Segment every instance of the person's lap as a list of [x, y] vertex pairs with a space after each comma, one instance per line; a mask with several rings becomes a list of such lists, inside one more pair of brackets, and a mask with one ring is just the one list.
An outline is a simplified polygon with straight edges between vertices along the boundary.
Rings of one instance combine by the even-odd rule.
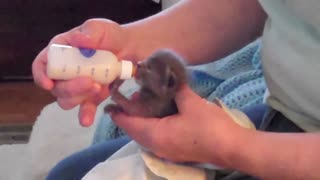
[[66, 158], [58, 163], [49, 173], [46, 180], [79, 180], [89, 171], [95, 166], [99, 163], [104, 161], [123, 146], [129, 142], [130, 138], [125, 136], [123, 137], [101, 143], [96, 144], [89, 147]]
[[[99, 163], [104, 161], [123, 146], [129, 142], [130, 138], [126, 136], [120, 138], [92, 145], [89, 147], [66, 158], [58, 163], [49, 173], [46, 180], [57, 180], [55, 179], [64, 180], [76, 180], [80, 179], [95, 166]], [[246, 108], [242, 110], [254, 123], [258, 127], [262, 121], [265, 112], [268, 106], [264, 105], [257, 105], [252, 107]]]

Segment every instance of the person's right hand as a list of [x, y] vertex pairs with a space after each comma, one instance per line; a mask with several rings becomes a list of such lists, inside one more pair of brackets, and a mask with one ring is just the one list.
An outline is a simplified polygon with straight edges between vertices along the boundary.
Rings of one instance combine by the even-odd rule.
[[[48, 78], [46, 74], [47, 55], [48, 47], [47, 47], [41, 51], [33, 62], [32, 67], [33, 77], [36, 84], [45, 89], [51, 91], [54, 96], [56, 96], [59, 106], [65, 110], [70, 109], [80, 104], [79, 116], [80, 124], [84, 126], [90, 126], [93, 122], [97, 107], [109, 94], [108, 90], [108, 86], [102, 86], [87, 77], [81, 77], [66, 81], [54, 81]], [[104, 19], [91, 19], [79, 26], [67, 32], [57, 35], [50, 41], [49, 45], [54, 43], [59, 44], [69, 45], [77, 47], [81, 47], [108, 50], [116, 54], [120, 58], [124, 58], [126, 54], [124, 49], [128, 40], [127, 33], [125, 33], [121, 26], [114, 22]]]

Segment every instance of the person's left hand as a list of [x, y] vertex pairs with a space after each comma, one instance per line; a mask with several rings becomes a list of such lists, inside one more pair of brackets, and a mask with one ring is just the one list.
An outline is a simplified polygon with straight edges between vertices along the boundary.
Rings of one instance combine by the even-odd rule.
[[233, 150], [239, 136], [242, 128], [233, 121], [226, 112], [221, 109], [218, 105], [209, 102], [197, 95], [186, 85], [177, 93], [176, 102], [179, 110], [178, 114], [162, 118], [148, 118], [134, 117], [121, 113], [117, 113], [111, 114], [113, 120], [119, 127], [124, 129], [128, 135], [138, 142], [138, 143], [152, 151], [155, 155], [176, 162], [189, 162], [212, 163], [222, 166], [226, 164], [224, 157], [226, 154]]

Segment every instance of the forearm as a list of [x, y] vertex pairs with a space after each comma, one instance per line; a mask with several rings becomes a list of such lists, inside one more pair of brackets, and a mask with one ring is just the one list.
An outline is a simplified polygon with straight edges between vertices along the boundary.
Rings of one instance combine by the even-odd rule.
[[159, 48], [171, 48], [175, 50], [183, 56], [192, 64], [197, 64], [206, 62], [223, 57], [236, 50], [253, 40], [261, 34], [266, 16], [256, 0], [244, 0], [240, 1], [226, 0], [222, 1], [216, 0], [185, 0], [180, 2], [175, 6], [149, 18], [129, 24], [124, 26], [131, 36], [130, 45], [129, 44], [130, 51], [135, 52], [134, 58], [142, 60], [155, 50]]
[[229, 154], [229, 161], [227, 166], [259, 177], [263, 179], [320, 179], [320, 156], [319, 152], [320, 148], [320, 134], [316, 133], [300, 133], [302, 134], [294, 133], [272, 133], [257, 131], [246, 131], [238, 138], [237, 147], [235, 151]]

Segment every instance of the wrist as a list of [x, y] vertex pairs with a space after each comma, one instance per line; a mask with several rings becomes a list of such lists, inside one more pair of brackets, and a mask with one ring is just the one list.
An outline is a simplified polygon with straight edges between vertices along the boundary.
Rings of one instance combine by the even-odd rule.
[[243, 161], [245, 155], [247, 150], [246, 150], [249, 145], [250, 141], [253, 131], [257, 131], [256, 130], [239, 127], [237, 130], [233, 131], [233, 133], [229, 135], [232, 136], [231, 140], [227, 143], [226, 144], [224, 154], [222, 155], [223, 159], [223, 166], [229, 169], [239, 169], [238, 164]]
[[223, 138], [219, 138], [222, 140], [220, 142], [211, 144], [215, 147], [211, 147], [211, 163], [212, 163], [226, 169], [235, 169], [234, 165], [235, 161], [238, 161], [240, 155], [239, 152], [242, 152], [242, 148], [246, 146], [247, 142], [247, 138], [248, 131], [252, 131], [254, 130], [244, 128], [239, 126], [233, 128], [229, 128], [230, 131], [223, 133], [225, 134]]
[[249, 140], [252, 135], [256, 130], [255, 126], [247, 116], [240, 111], [234, 109], [230, 109], [224, 104], [220, 101], [217, 102], [224, 111], [225, 115], [225, 119], [224, 121], [227, 128], [223, 128], [219, 133], [221, 137], [219, 138], [218, 146], [211, 148], [215, 150], [215, 152], [210, 152], [218, 159], [213, 159], [218, 162], [220, 166], [222, 166], [226, 168], [233, 169], [235, 166], [236, 161], [238, 161], [242, 155], [241, 156], [241, 152], [245, 152], [245, 149], [248, 145]]

